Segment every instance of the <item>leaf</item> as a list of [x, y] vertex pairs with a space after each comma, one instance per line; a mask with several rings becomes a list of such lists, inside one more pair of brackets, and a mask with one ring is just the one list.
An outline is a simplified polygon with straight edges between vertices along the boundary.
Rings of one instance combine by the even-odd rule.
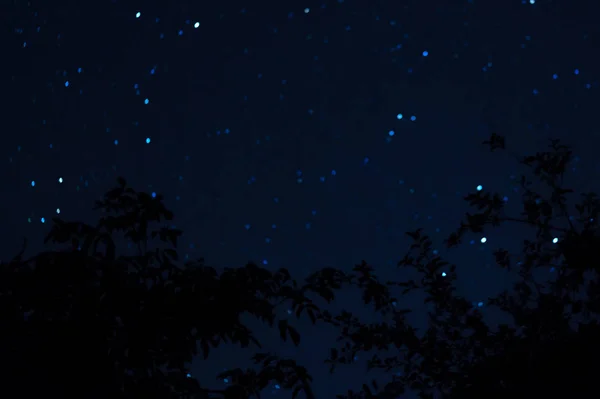
[[489, 140], [484, 141], [481, 143], [487, 145], [490, 147], [490, 151], [492, 152], [497, 149], [505, 149], [505, 137], [501, 136], [496, 133], [492, 133], [492, 134]]
[[300, 342], [300, 334], [297, 332], [298, 331], [291, 326], [288, 326], [288, 330], [290, 337], [292, 340], [295, 346], [298, 346]]
[[287, 320], [280, 320], [278, 324], [280, 335], [283, 341], [287, 340], [288, 333], [290, 337], [295, 346], [298, 346], [300, 341], [300, 334], [294, 328], [290, 326]]
[[179, 259], [177, 251], [176, 251], [173, 249], [168, 248], [163, 251], [165, 255], [169, 256], [170, 258], [174, 260], [178, 260]]
[[338, 359], [338, 350], [334, 348], [333, 347], [330, 351], [330, 356], [331, 360], [335, 360], [334, 361]]
[[301, 385], [298, 385], [294, 387], [292, 394], [292, 399], [295, 399], [300, 391], [301, 391], [302, 387]]

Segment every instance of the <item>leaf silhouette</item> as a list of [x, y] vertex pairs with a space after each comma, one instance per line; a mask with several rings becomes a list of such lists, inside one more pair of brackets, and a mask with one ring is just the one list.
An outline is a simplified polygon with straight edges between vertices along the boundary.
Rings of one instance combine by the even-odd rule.
[[[554, 139], [545, 151], [517, 158], [533, 177], [520, 177], [521, 212], [509, 214], [499, 193], [475, 192], [463, 197], [469, 210], [444, 242], [449, 249], [458, 246], [472, 234], [490, 231], [508, 223], [529, 226], [536, 232], [523, 241], [518, 254], [499, 248], [492, 251], [498, 268], [514, 270], [516, 281], [509, 289], [476, 304], [458, 294], [457, 285], [461, 268], [447, 262], [434, 248], [432, 239], [423, 228], [407, 233], [412, 245], [397, 264], [402, 273], [393, 281], [379, 281], [377, 266], [363, 260], [348, 272], [329, 267], [318, 270], [299, 283], [286, 269], [271, 271], [252, 263], [219, 271], [200, 259], [182, 262], [176, 245], [182, 231], [164, 225], [175, 217], [164, 205], [162, 196], [137, 192], [122, 178], [93, 206], [101, 215], [95, 225], [55, 218], [45, 242], [57, 247], [24, 259], [24, 247], [10, 262], [0, 264], [0, 344], [4, 389], [28, 397], [85, 397], [91, 391], [96, 397], [149, 398], [257, 399], [273, 383], [297, 396], [313, 399], [312, 378], [307, 369], [290, 359], [272, 353], [254, 352], [252, 368], [227, 370], [216, 377], [230, 381], [224, 389], [205, 389], [190, 372], [190, 364], [199, 351], [206, 360], [224, 343], [261, 351], [261, 338], [243, 321], [246, 314], [277, 330], [282, 340], [299, 347], [302, 338], [289, 319], [278, 319], [283, 305], [299, 318], [305, 312], [313, 325], [327, 324], [338, 334], [324, 360], [332, 372], [343, 372], [345, 366], [366, 360], [368, 370], [382, 370], [385, 378], [375, 381], [368, 375], [359, 390], [336, 395], [339, 399], [398, 398], [411, 389], [423, 398], [473, 398], [518, 397], [534, 391], [536, 397], [584, 397], [595, 390], [595, 361], [600, 355], [598, 316], [600, 312], [600, 267], [598, 263], [600, 198], [594, 193], [574, 194], [572, 189], [563, 186], [562, 176], [572, 159], [571, 149]], [[379, 320], [362, 321], [354, 311], [329, 307], [346, 287], [352, 287]], [[425, 329], [417, 330], [406, 317], [412, 311], [401, 307], [405, 295], [421, 294], [427, 307]], [[484, 315], [488, 307], [510, 319], [508, 324], [490, 325]], [[505, 140], [495, 132], [486, 143], [492, 151], [506, 149]], [[137, 253], [121, 253], [117, 236], [125, 236]]]

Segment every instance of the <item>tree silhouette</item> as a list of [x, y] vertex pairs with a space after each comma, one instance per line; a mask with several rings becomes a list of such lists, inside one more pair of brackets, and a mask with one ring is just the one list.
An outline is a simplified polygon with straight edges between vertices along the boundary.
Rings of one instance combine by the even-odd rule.
[[[23, 397], [56, 395], [86, 398], [170, 398], [235, 399], [256, 398], [267, 385], [276, 383], [294, 394], [314, 398], [309, 371], [292, 360], [261, 352], [260, 340], [239, 318], [245, 312], [279, 331], [281, 338], [298, 346], [301, 337], [288, 320], [277, 318], [279, 305], [292, 310], [298, 318], [305, 313], [313, 322], [334, 325], [340, 333], [336, 344], [324, 360], [333, 372], [362, 353], [377, 352], [368, 360], [368, 369], [386, 370], [390, 380], [366, 384], [358, 391], [337, 396], [342, 399], [374, 398], [397, 399], [411, 389], [424, 398], [467, 398], [588, 394], [594, 386], [595, 362], [599, 355], [597, 315], [600, 311], [600, 283], [598, 279], [598, 215], [600, 203], [595, 194], [585, 194], [570, 208], [566, 197], [573, 191], [562, 187], [563, 175], [573, 155], [569, 148], [553, 140], [548, 151], [520, 158], [544, 187], [539, 193], [527, 177], [520, 178], [523, 206], [521, 215], [506, 215], [501, 195], [476, 191], [464, 198], [475, 209], [445, 241], [449, 249], [459, 245], [467, 234], [483, 232], [509, 222], [535, 227], [535, 236], [523, 242], [522, 252], [514, 255], [501, 248], [494, 252], [498, 267], [518, 273], [519, 280], [513, 288], [489, 299], [487, 307], [495, 307], [511, 317], [511, 323], [492, 327], [485, 320], [482, 311], [456, 293], [457, 269], [432, 250], [433, 242], [421, 229], [407, 233], [414, 243], [398, 265], [400, 276], [418, 274], [418, 278], [380, 282], [373, 267], [364, 261], [348, 273], [332, 268], [321, 269], [299, 284], [285, 268], [272, 272], [252, 263], [218, 272], [200, 260], [183, 262], [178, 259], [177, 242], [182, 233], [168, 224], [174, 217], [164, 206], [161, 198], [134, 191], [122, 178], [94, 207], [103, 214], [95, 226], [56, 219], [46, 240], [57, 247], [24, 260], [25, 247], [12, 261], [0, 264], [0, 357], [3, 389]], [[254, 368], [227, 370], [216, 377], [229, 379], [231, 384], [223, 390], [204, 389], [189, 373], [189, 363], [196, 354], [208, 359], [213, 348], [225, 343], [255, 347]], [[363, 301], [381, 315], [381, 322], [365, 323], [348, 310], [335, 314], [316, 305], [317, 297], [331, 303], [337, 291], [348, 286], [360, 287]], [[411, 309], [400, 309], [398, 299], [417, 290], [425, 294], [429, 326], [420, 332], [406, 320]], [[492, 151], [505, 149], [505, 139], [495, 133], [486, 143]], [[127, 242], [135, 248], [133, 255], [126, 250]]]
[[[312, 289], [309, 283], [300, 288], [285, 269], [272, 272], [252, 264], [218, 273], [201, 260], [179, 263], [176, 248], [181, 232], [167, 224], [174, 216], [163, 206], [162, 198], [135, 191], [120, 177], [118, 187], [108, 192], [94, 207], [103, 214], [96, 226], [56, 219], [46, 239], [60, 248], [41, 253], [30, 259], [22, 259], [25, 248], [11, 262], [0, 264], [0, 358], [3, 365], [2, 383], [5, 390], [19, 393], [19, 398], [45, 394], [90, 398], [167, 398], [171, 397], [220, 398], [243, 398], [253, 396], [271, 382], [313, 398], [308, 371], [290, 359], [282, 359], [267, 353], [257, 353], [253, 358], [259, 369], [224, 371], [218, 378], [230, 378], [232, 385], [221, 391], [204, 390], [189, 374], [188, 366], [194, 355], [201, 354], [206, 360], [211, 349], [223, 343], [233, 343], [246, 347], [253, 344], [260, 349], [260, 342], [250, 329], [240, 321], [240, 314], [247, 313], [279, 330], [281, 338], [299, 345], [300, 335], [286, 319], [276, 319], [276, 307], [285, 304], [299, 316], [305, 311], [315, 323], [319, 310], [305, 294]], [[137, 251], [132, 255], [117, 255], [119, 243], [131, 242]], [[314, 279], [315, 289], [325, 295], [330, 295]]]
[[[346, 315], [339, 315], [325, 320], [343, 328], [340, 335], [341, 349], [333, 348], [328, 362], [334, 366], [348, 363], [359, 353], [376, 348], [387, 356], [376, 353], [369, 362], [369, 369], [383, 369], [394, 376], [379, 389], [378, 384], [364, 385], [360, 391], [337, 396], [345, 399], [368, 398], [398, 398], [409, 389], [417, 392], [421, 398], [480, 398], [588, 396], [595, 391], [596, 362], [600, 355], [598, 316], [600, 305], [598, 213], [600, 202], [595, 194], [586, 192], [574, 206], [576, 213], [572, 215], [566, 197], [574, 191], [563, 187], [563, 176], [572, 157], [571, 149], [552, 139], [548, 151], [520, 158], [521, 163], [531, 168], [546, 195], [532, 190], [533, 183], [523, 175], [521, 179], [523, 210], [520, 216], [506, 215], [501, 195], [479, 192], [469, 194], [464, 198], [477, 212], [467, 214], [460, 227], [445, 240], [449, 249], [458, 246], [467, 233], [481, 233], [504, 223], [521, 223], [535, 228], [535, 237], [524, 241], [521, 254], [512, 254], [501, 248], [494, 252], [498, 267], [517, 272], [519, 279], [513, 288], [488, 299], [488, 307], [495, 307], [509, 316], [512, 322], [494, 327], [485, 322], [481, 311], [455, 293], [456, 269], [432, 251], [432, 240], [420, 230], [408, 234], [414, 242], [409, 252], [399, 263], [399, 268], [410, 268], [419, 272], [422, 280], [392, 281], [380, 284], [374, 275], [372, 284], [379, 284], [378, 295], [390, 299], [392, 290], [401, 286], [403, 295], [415, 290], [422, 290], [430, 307], [428, 328], [422, 334], [411, 327], [403, 316], [411, 309], [388, 309], [392, 316], [380, 324], [367, 324]], [[505, 138], [495, 133], [485, 144], [493, 151], [505, 148]]]

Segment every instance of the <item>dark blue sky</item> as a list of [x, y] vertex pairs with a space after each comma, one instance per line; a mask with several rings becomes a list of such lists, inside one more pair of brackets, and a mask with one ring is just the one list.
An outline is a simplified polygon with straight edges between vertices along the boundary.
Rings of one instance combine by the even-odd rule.
[[[320, 1], [253, 2], [227, 1], [118, 2], [97, 0], [90, 2], [18, 2], [10, 6], [2, 63], [3, 122], [2, 133], [2, 222], [0, 254], [4, 260], [17, 253], [23, 237], [29, 237], [29, 253], [38, 252], [58, 208], [62, 218], [95, 222], [92, 204], [123, 175], [135, 189], [161, 193], [176, 216], [175, 225], [184, 231], [181, 253], [219, 267], [244, 265], [249, 259], [272, 268], [286, 267], [299, 278], [326, 265], [347, 270], [363, 259], [374, 265], [383, 278], [399, 277], [395, 266], [410, 244], [403, 232], [423, 227], [443, 253], [442, 240], [456, 227], [467, 208], [461, 197], [479, 186], [506, 196], [511, 209], [518, 213], [517, 179], [523, 170], [509, 154], [491, 156], [481, 144], [493, 130], [504, 135], [514, 155], [540, 150], [551, 136], [573, 146], [578, 158], [566, 181], [577, 190], [596, 189], [598, 176], [600, 47], [600, 26], [596, 21], [600, 6], [592, 1], [394, 1]], [[489, 233], [483, 245], [479, 236], [447, 255], [458, 267], [460, 292], [476, 303], [499, 291], [509, 279], [492, 265], [491, 251], [499, 247], [518, 249], [519, 239], [528, 233], [517, 225]], [[368, 381], [359, 362], [329, 378], [322, 363], [334, 336], [329, 329], [302, 329], [304, 339], [299, 350], [277, 343], [277, 336], [264, 335], [267, 349], [298, 357], [315, 376], [315, 393], [325, 399]], [[195, 362], [193, 375], [218, 386], [212, 376], [224, 368], [245, 365], [250, 352], [224, 347], [206, 363]], [[355, 307], [352, 293], [345, 293], [334, 306]], [[406, 300], [419, 323], [420, 300]], [[284, 398], [290, 396], [272, 387], [271, 394]], [[359, 315], [371, 317], [369, 309], [359, 308]]]

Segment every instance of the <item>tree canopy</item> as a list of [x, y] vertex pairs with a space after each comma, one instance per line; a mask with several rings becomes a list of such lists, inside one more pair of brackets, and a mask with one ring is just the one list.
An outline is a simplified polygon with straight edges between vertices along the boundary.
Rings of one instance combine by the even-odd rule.
[[[337, 373], [359, 353], [377, 352], [368, 362], [368, 368], [385, 370], [390, 377], [382, 383], [371, 382], [365, 369], [365, 384], [359, 392], [340, 393], [339, 399], [377, 398], [396, 399], [411, 389], [424, 398], [467, 398], [587, 394], [594, 387], [595, 361], [600, 354], [598, 317], [600, 303], [598, 214], [600, 202], [595, 193], [582, 193], [577, 200], [568, 200], [573, 191], [563, 186], [563, 177], [573, 157], [571, 149], [554, 139], [547, 150], [517, 159], [531, 169], [531, 176], [521, 176], [522, 214], [508, 215], [501, 194], [478, 191], [464, 197], [475, 213], [469, 213], [445, 242], [448, 248], [458, 247], [467, 234], [487, 231], [506, 223], [527, 224], [536, 230], [534, 236], [523, 241], [520, 254], [499, 248], [493, 253], [498, 267], [517, 272], [519, 279], [512, 288], [488, 299], [488, 303], [510, 317], [511, 323], [492, 326], [485, 319], [481, 310], [456, 293], [457, 269], [433, 250], [432, 240], [422, 229], [407, 233], [413, 243], [399, 264], [397, 281], [379, 281], [375, 267], [363, 261], [348, 272], [326, 267], [299, 282], [285, 269], [272, 271], [252, 263], [220, 272], [199, 260], [182, 262], [176, 247], [182, 232], [170, 225], [174, 215], [164, 206], [162, 197], [132, 190], [123, 178], [93, 208], [102, 214], [95, 225], [55, 218], [46, 240], [56, 248], [25, 259], [25, 247], [13, 260], [0, 264], [0, 355], [4, 389], [26, 397], [44, 394], [90, 398], [175, 398], [230, 399], [255, 398], [272, 382], [300, 397], [313, 398], [310, 371], [293, 360], [262, 351], [260, 340], [240, 317], [247, 313], [278, 331], [282, 339], [298, 346], [301, 336], [288, 319], [278, 317], [278, 306], [290, 308], [298, 318], [305, 314], [314, 323], [334, 325], [340, 336], [323, 360]], [[188, 372], [193, 356], [210, 357], [211, 349], [226, 343], [256, 348], [255, 368], [226, 370], [217, 377], [230, 379], [231, 384], [222, 390], [205, 389]], [[363, 301], [381, 315], [380, 323], [364, 323], [348, 309], [336, 314], [315, 302], [320, 298], [331, 304], [339, 290], [348, 286], [360, 287]], [[406, 320], [411, 309], [399, 308], [399, 299], [415, 291], [423, 292], [429, 309], [427, 330], [419, 331]], [[492, 152], [505, 149], [505, 138], [495, 133], [485, 144]], [[405, 279], [407, 269], [419, 273], [419, 278]], [[129, 252], [125, 243], [131, 244], [136, 251]]]

